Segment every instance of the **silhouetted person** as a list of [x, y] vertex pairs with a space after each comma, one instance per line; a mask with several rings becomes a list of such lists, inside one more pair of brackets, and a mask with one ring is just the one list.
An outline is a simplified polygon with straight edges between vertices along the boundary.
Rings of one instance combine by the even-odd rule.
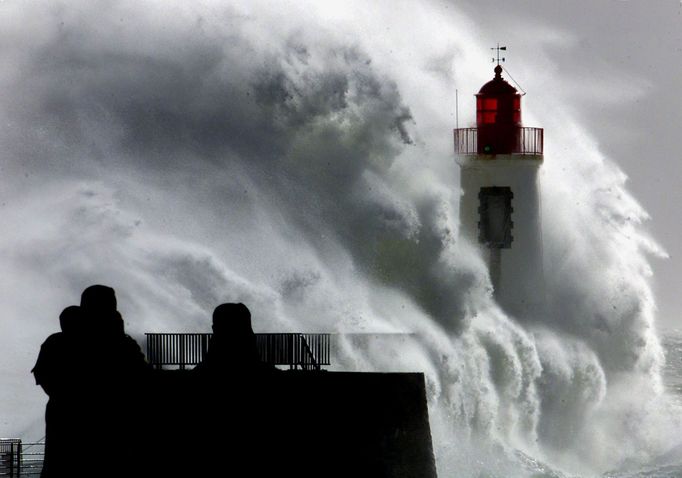
[[93, 440], [84, 444], [83, 451], [87, 453], [85, 459], [90, 467], [99, 468], [104, 464], [109, 474], [119, 476], [134, 475], [138, 467], [136, 462], [139, 442], [135, 439], [143, 411], [143, 383], [148, 367], [139, 345], [124, 332], [124, 323], [117, 309], [117, 301], [114, 289], [101, 285], [93, 285], [83, 291], [80, 304], [89, 336], [86, 343], [81, 344], [85, 349], [83, 369], [83, 408], [91, 418], [85, 425], [84, 440]]
[[76, 334], [81, 332], [83, 328], [82, 314], [80, 307], [75, 305], [67, 307], [63, 310], [59, 317], [60, 328], [63, 334]]
[[[272, 428], [273, 411], [271, 387], [276, 378], [274, 366], [264, 363], [260, 358], [251, 324], [251, 314], [243, 303], [226, 303], [218, 306], [213, 313], [213, 333], [205, 358], [195, 369], [202, 392], [199, 396], [202, 403], [196, 405], [200, 412], [194, 433], [205, 438], [208, 444], [207, 455], [221, 458], [203, 463], [202, 476], [218, 476], [224, 473], [233, 473], [239, 470], [238, 474], [245, 476], [277, 476], [265, 470], [278, 461], [273, 459], [274, 436], [264, 431]], [[227, 442], [232, 444], [227, 448], [223, 445]]]
[[86, 317], [88, 327], [91, 331], [102, 334], [103, 337], [109, 338], [113, 338], [124, 334], [124, 329], [123, 322], [117, 310], [117, 302], [114, 289], [107, 286], [99, 285], [94, 285], [85, 289], [81, 295], [81, 307]]
[[[148, 367], [138, 344], [124, 332], [123, 320], [116, 308], [117, 304], [114, 290], [108, 286], [94, 285], [82, 292], [80, 308], [67, 308], [59, 319], [64, 331], [49, 337], [43, 345], [34, 372], [36, 379], [50, 396], [46, 418], [48, 458], [44, 476], [125, 476], [136, 474], [137, 440], [131, 437], [131, 432], [138, 427], [142, 409], [141, 390]], [[54, 406], [49, 406], [55, 397]]]
[[45, 413], [46, 429], [45, 456], [41, 477], [62, 476], [76, 463], [69, 454], [70, 442], [78, 437], [71, 435], [75, 413], [74, 404], [69, 395], [77, 385], [79, 368], [78, 345], [83, 323], [80, 306], [68, 306], [60, 315], [59, 319], [62, 332], [51, 334], [41, 347], [36, 364], [32, 370], [37, 384], [41, 386], [49, 397]]
[[224, 303], [215, 308], [213, 315], [213, 334], [206, 355], [201, 363], [195, 369], [200, 371], [205, 370], [214, 372], [221, 371], [241, 374], [246, 373], [260, 372], [271, 368], [261, 361], [256, 344], [256, 338], [251, 325], [251, 315], [249, 310], [243, 303]]
[[79, 306], [69, 306], [63, 310], [59, 317], [61, 332], [50, 335], [42, 345], [37, 362], [31, 371], [34, 375], [37, 384], [42, 386], [48, 395], [65, 384], [70, 368], [73, 364], [65, 359], [71, 358], [70, 348], [74, 343], [79, 332], [79, 328], [82, 324], [82, 315]]

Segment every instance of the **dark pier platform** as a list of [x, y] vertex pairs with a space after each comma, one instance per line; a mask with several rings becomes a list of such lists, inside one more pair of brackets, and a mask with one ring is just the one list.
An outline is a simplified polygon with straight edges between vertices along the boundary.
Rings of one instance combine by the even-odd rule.
[[196, 371], [156, 370], [148, 394], [144, 442], [150, 444], [144, 466], [146, 476], [266, 476], [331, 477], [436, 477], [423, 373], [361, 373], [293, 370], [287, 371], [275, 370], [247, 376], [236, 373], [204, 374]]
[[[165, 478], [176, 477], [205, 477], [424, 478], [436, 478], [424, 379], [422, 373], [365, 373], [325, 371], [322, 367], [330, 364], [332, 346], [330, 334], [255, 334], [230, 343], [230, 335], [218, 340], [210, 334], [147, 334], [146, 364], [138, 347], [132, 348], [138, 367], [117, 375], [115, 366], [106, 363], [100, 378], [100, 363], [93, 362], [58, 394], [51, 396], [46, 410], [47, 436], [44, 470], [52, 477], [70, 476], [74, 478], [137, 476]], [[60, 368], [65, 381], [70, 375]]]

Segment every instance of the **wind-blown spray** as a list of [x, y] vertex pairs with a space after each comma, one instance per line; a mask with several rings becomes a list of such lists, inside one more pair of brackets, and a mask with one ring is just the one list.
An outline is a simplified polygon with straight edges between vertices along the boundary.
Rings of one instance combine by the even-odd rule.
[[[648, 254], [660, 252], [641, 230], [646, 215], [625, 189], [623, 173], [600, 155], [573, 119], [553, 104], [553, 119], [537, 117], [547, 130], [560, 121], [563, 133], [553, 134], [541, 177], [548, 312], [541, 318], [507, 317], [494, 303], [486, 267], [470, 245], [458, 240], [456, 171], [451, 152], [451, 120], [442, 103], [454, 90], [475, 91], [463, 72], [485, 67], [467, 56], [479, 52], [465, 19], [423, 3], [404, 16], [405, 3], [327, 7], [303, 3], [235, 2], [227, 6], [203, 2], [184, 7], [122, 1], [39, 5], [29, 11], [18, 4], [3, 4], [0, 19], [7, 41], [0, 52], [4, 64], [2, 114], [4, 232], [0, 252], [6, 272], [0, 298], [5, 309], [0, 345], [12, 358], [3, 364], [2, 423], [14, 435], [41, 421], [41, 397], [27, 375], [41, 340], [56, 327], [56, 314], [92, 282], [115, 286], [128, 331], [207, 330], [209, 311], [220, 301], [248, 302], [257, 331], [400, 332], [414, 334], [379, 349], [348, 339], [338, 349], [338, 366], [358, 370], [425, 371], [441, 476], [523, 476], [536, 458], [576, 472], [602, 471], [630, 460], [638, 463], [664, 451], [674, 430], [660, 384], [661, 350], [654, 330]], [[367, 33], [365, 22], [378, 15], [395, 28], [381, 38]]]

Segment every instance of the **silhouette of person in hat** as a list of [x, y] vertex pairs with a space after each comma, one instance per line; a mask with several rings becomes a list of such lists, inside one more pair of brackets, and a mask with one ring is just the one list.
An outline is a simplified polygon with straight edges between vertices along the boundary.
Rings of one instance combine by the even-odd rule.
[[195, 369], [201, 371], [227, 371], [238, 374], [260, 372], [271, 368], [261, 361], [256, 344], [256, 338], [251, 325], [251, 315], [249, 310], [243, 303], [224, 303], [215, 308], [213, 315], [213, 322], [212, 326], [213, 332], [206, 355], [202, 361]]
[[149, 368], [138, 343], [124, 332], [124, 322], [117, 308], [115, 290], [105, 285], [93, 285], [83, 291], [80, 304], [89, 337], [88, 342], [81, 345], [87, 347], [85, 356], [82, 379], [86, 384], [84, 409], [91, 420], [85, 424], [84, 436], [96, 436], [100, 442], [93, 441], [85, 444], [92, 467], [105, 462], [112, 475], [127, 476], [137, 467], [137, 460], [141, 460], [136, 447], [138, 441], [130, 439], [131, 433], [138, 428], [144, 408], [142, 401], [144, 381]]
[[[235, 469], [248, 470], [249, 476], [276, 476], [266, 471], [267, 466], [274, 463], [272, 453], [275, 449], [271, 438], [264, 436], [263, 431], [272, 428], [273, 412], [268, 404], [272, 394], [270, 390], [273, 382], [275, 367], [262, 361], [258, 352], [255, 335], [252, 329], [250, 310], [243, 303], [224, 303], [214, 309], [212, 325], [213, 334], [203, 361], [194, 368], [199, 385], [204, 390], [201, 394], [200, 417], [195, 431], [198, 435], [207, 437], [207, 455], [221, 456], [222, 460], [214, 463], [208, 462], [202, 464], [201, 474], [208, 476], [217, 476], [226, 463]], [[227, 437], [232, 445], [227, 449], [222, 445]]]

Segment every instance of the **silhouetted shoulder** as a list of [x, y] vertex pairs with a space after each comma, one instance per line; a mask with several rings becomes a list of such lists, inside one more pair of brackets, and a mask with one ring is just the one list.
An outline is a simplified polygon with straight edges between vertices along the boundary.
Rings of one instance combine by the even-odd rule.
[[37, 361], [31, 372], [34, 376], [37, 385], [41, 385], [49, 380], [49, 375], [55, 360], [55, 355], [59, 353], [61, 347], [65, 345], [66, 338], [63, 333], [59, 332], [51, 335], [45, 340], [41, 346]]
[[41, 386], [49, 396], [58, 391], [63, 391], [65, 387], [73, 386], [77, 370], [82, 368], [82, 353], [74, 336], [60, 332], [49, 336], [41, 346], [36, 363], [32, 370], [36, 383]]
[[126, 362], [131, 366], [138, 369], [151, 369], [151, 367], [147, 361], [143, 352], [137, 341], [125, 333], [122, 340], [122, 352], [126, 358]]

